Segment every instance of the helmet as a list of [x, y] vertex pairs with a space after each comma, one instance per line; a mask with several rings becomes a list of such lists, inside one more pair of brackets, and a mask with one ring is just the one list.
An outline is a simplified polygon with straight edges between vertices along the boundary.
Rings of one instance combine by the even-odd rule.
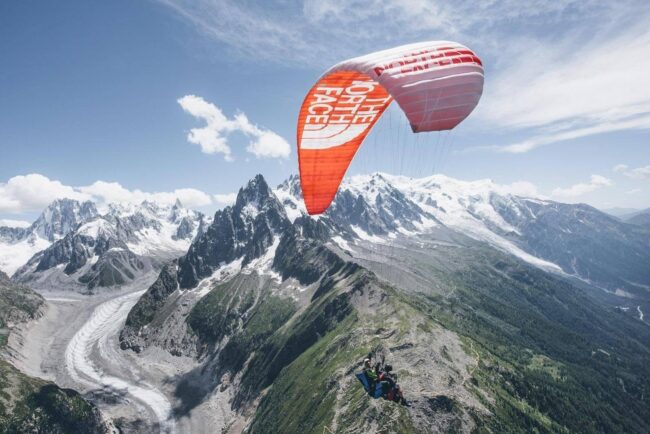
[[388, 364], [384, 366], [384, 370], [387, 372], [389, 372], [393, 370], [392, 365]]

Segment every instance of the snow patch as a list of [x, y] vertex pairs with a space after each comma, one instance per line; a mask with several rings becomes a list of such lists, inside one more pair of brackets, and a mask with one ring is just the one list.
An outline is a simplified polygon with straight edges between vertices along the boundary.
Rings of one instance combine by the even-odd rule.
[[352, 250], [348, 242], [340, 236], [336, 235], [338, 236], [333, 236], [331, 239], [338, 247], [345, 251], [352, 251]]
[[283, 186], [279, 188], [273, 191], [273, 192], [283, 206], [287, 215], [287, 216], [292, 223], [296, 221], [295, 220], [303, 215], [307, 215], [303, 200], [292, 195], [289, 190], [290, 187]]
[[243, 260], [243, 256], [229, 263], [222, 263], [220, 267], [215, 270], [211, 276], [201, 280], [194, 291], [201, 297], [207, 295], [212, 289], [214, 285], [219, 282], [223, 282], [231, 278], [241, 270]]
[[251, 261], [242, 271], [245, 275], [255, 271], [260, 275], [268, 275], [279, 283], [282, 281], [281, 275], [272, 269], [272, 266], [278, 246], [280, 242], [280, 236], [274, 236], [273, 243], [269, 246], [264, 255]]
[[615, 295], [631, 299], [635, 298], [634, 295], [622, 289], [618, 288], [614, 291], [614, 293]]
[[52, 244], [47, 240], [35, 234], [33, 234], [27, 238], [14, 243], [0, 243], [0, 270], [11, 276], [22, 266], [27, 263], [32, 256], [39, 252], [47, 248]]
[[177, 227], [173, 223], [165, 221], [160, 221], [161, 225], [159, 231], [153, 228], [146, 228], [135, 233], [138, 239], [136, 242], [128, 242], [127, 246], [133, 253], [143, 256], [156, 256], [159, 254], [180, 255], [188, 250], [191, 243], [191, 239], [173, 239], [176, 233]]
[[372, 235], [364, 231], [364, 230], [357, 226], [352, 225], [351, 228], [360, 239], [373, 243], [380, 244], [386, 243], [384, 239], [375, 235]]
[[84, 224], [77, 229], [77, 234], [87, 236], [95, 239], [101, 234], [105, 234], [109, 235], [113, 233], [112, 227], [110, 223], [102, 218], [100, 218]]
[[[374, 185], [385, 184], [387, 189], [391, 185], [396, 188], [424, 211], [433, 216], [447, 226], [480, 241], [484, 241], [525, 261], [541, 268], [564, 274], [560, 266], [537, 257], [526, 252], [507, 239], [492, 231], [489, 226], [493, 226], [507, 233], [518, 231], [504, 220], [492, 206], [490, 200], [491, 195], [502, 190], [500, 186], [489, 180], [461, 181], [441, 175], [435, 175], [419, 179], [380, 173], [372, 175], [360, 175], [350, 178], [346, 185], [354, 185], [358, 191], [361, 187], [374, 181]], [[436, 224], [430, 219], [418, 227], [416, 222], [412, 222], [423, 232]]]
[[259, 208], [259, 204], [257, 201], [253, 201], [249, 203], [248, 203], [243, 207], [241, 212], [243, 216], [247, 217], [250, 220], [254, 220], [260, 212]]

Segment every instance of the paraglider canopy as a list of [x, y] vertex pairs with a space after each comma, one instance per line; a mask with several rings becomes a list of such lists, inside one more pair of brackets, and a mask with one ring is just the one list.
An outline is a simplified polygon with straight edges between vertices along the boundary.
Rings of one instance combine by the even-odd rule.
[[309, 214], [320, 214], [328, 208], [355, 153], [380, 116], [394, 99], [405, 114], [414, 133], [452, 129], [468, 116], [478, 103], [483, 90], [483, 68], [481, 60], [468, 48], [458, 43], [446, 41], [432, 41], [397, 47], [344, 61], [332, 67], [322, 76], [306, 95], [299, 115], [297, 133], [298, 155], [303, 196]]

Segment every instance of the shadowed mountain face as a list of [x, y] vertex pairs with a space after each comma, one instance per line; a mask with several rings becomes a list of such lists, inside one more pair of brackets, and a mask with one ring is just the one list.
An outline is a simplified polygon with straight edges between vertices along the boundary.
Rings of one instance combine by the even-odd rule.
[[[147, 358], [161, 348], [173, 355], [194, 357], [199, 365], [173, 379], [179, 401], [176, 415], [190, 415], [205, 403], [223, 409], [225, 424], [247, 423], [249, 432], [474, 432], [644, 432], [650, 429], [648, 395], [650, 384], [650, 326], [616, 305], [620, 301], [642, 304], [648, 289], [621, 299], [585, 282], [590, 277], [601, 286], [630, 278], [639, 289], [650, 282], [639, 262], [620, 262], [626, 254], [647, 258], [649, 246], [646, 233], [583, 205], [566, 205], [502, 194], [486, 183], [463, 183], [442, 177], [421, 180], [375, 175], [348, 180], [329, 212], [315, 219], [303, 215], [295, 177], [271, 191], [259, 175], [240, 191], [235, 205], [217, 212], [211, 225], [195, 239], [185, 255], [167, 265], [129, 314], [120, 336], [121, 347]], [[393, 365], [412, 407], [407, 409], [390, 402], [368, 398], [354, 375], [369, 352]], [[567, 248], [580, 259], [573, 261], [561, 253]], [[595, 277], [593, 272], [601, 263], [610, 267]], [[578, 249], [583, 239], [591, 248]]]
[[633, 214], [621, 217], [625, 222], [636, 225], [645, 227], [650, 229], [650, 209], [646, 209], [638, 212], [633, 213]]
[[200, 280], [209, 276], [222, 264], [229, 263], [241, 257], [244, 265], [262, 254], [274, 242], [274, 238], [290, 224], [283, 208], [260, 174], [240, 190], [235, 205], [216, 212], [212, 224], [191, 245], [186, 255], [179, 260], [178, 280], [181, 288], [191, 288], [196, 286]]
[[647, 290], [642, 290], [650, 280], [650, 267], [643, 266], [650, 262], [650, 231], [628, 224], [623, 223], [587, 205], [571, 205], [556, 203], [540, 203], [539, 201], [513, 198], [506, 202], [503, 198], [493, 197], [491, 202], [493, 206], [505, 220], [516, 228], [518, 233], [510, 235], [522, 248], [533, 255], [550, 261], [560, 266], [564, 271], [611, 291], [621, 289], [647, 298]]

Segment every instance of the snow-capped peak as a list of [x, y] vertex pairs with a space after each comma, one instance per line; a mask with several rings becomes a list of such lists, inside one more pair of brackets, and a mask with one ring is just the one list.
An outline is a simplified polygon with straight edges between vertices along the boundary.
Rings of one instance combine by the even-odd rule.
[[45, 209], [34, 223], [30, 227], [29, 232], [34, 233], [41, 237], [51, 242], [61, 238], [73, 229], [79, 224], [94, 218], [99, 215], [94, 203], [89, 201], [83, 202], [65, 198], [55, 200]]
[[[322, 217], [332, 221], [336, 227], [347, 228], [347, 237], [375, 243], [380, 243], [401, 236], [409, 236], [426, 233], [439, 224], [490, 244], [538, 266], [558, 271], [559, 267], [552, 263], [536, 257], [520, 248], [512, 239], [520, 234], [518, 228], [503, 217], [503, 207], [514, 213], [533, 215], [533, 211], [527, 208], [526, 201], [533, 200], [546, 204], [552, 204], [542, 199], [527, 199], [511, 194], [508, 187], [497, 184], [490, 180], [462, 181], [439, 174], [421, 178], [415, 178], [378, 173], [351, 176], [344, 179], [333, 203]], [[300, 193], [298, 177], [291, 177], [274, 191], [293, 220], [306, 213]]]
[[0, 269], [11, 275], [27, 262], [36, 254], [63, 240], [66, 235], [70, 234], [96, 239], [119, 241], [133, 253], [163, 260], [174, 258], [186, 252], [191, 242], [201, 227], [205, 227], [208, 220], [201, 213], [184, 208], [178, 199], [173, 205], [165, 205], [146, 200], [139, 204], [125, 203], [111, 203], [106, 205], [101, 215], [92, 202], [80, 202], [68, 199], [59, 199], [50, 204], [33, 224], [24, 229], [2, 228], [0, 232]]

